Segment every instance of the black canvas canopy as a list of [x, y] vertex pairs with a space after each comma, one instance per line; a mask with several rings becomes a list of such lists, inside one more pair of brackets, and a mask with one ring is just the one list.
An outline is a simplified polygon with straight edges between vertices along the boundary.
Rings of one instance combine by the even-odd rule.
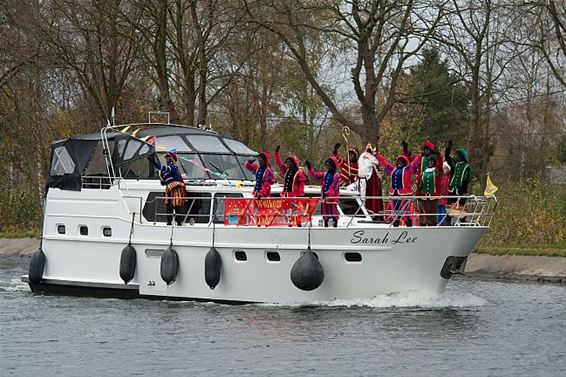
[[152, 155], [155, 150], [153, 146], [128, 134], [119, 132], [107, 133], [109, 150], [105, 153], [100, 133], [80, 135], [64, 140], [57, 141], [52, 144], [52, 152], [47, 186], [59, 188], [66, 190], [80, 191], [82, 183], [81, 177], [86, 174], [96, 176], [109, 176], [104, 156], [108, 153], [111, 157], [114, 167]]
[[[258, 154], [241, 142], [221, 136], [214, 132], [191, 127], [168, 125], [140, 124], [130, 127], [135, 136], [121, 132], [107, 132], [108, 151], [104, 151], [102, 139], [100, 133], [75, 136], [69, 139], [57, 141], [52, 144], [52, 155], [47, 186], [68, 190], [80, 191], [81, 187], [90, 188], [101, 188], [99, 182], [98, 187], [91, 187], [90, 182], [97, 182], [97, 178], [104, 177], [109, 186], [113, 175], [128, 179], [157, 179], [155, 167], [143, 158], [153, 155], [158, 161], [168, 150], [175, 150], [179, 157], [178, 165], [186, 180], [226, 179], [245, 180], [253, 179], [253, 175], [243, 168], [244, 161]], [[106, 161], [107, 156], [111, 157], [113, 171], [109, 172]]]

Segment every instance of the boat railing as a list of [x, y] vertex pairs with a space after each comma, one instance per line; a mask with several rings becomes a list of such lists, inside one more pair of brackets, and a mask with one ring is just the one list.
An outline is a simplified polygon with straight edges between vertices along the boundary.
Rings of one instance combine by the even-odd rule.
[[81, 176], [81, 189], [110, 189], [113, 184], [113, 179], [105, 174], [100, 176]]
[[[338, 197], [321, 198], [311, 218], [311, 225], [315, 227], [324, 227], [327, 219], [323, 213], [322, 206], [337, 202], [340, 207], [339, 219], [335, 226], [341, 228], [358, 227], [362, 224], [380, 223], [390, 227], [405, 226], [452, 226], [489, 227], [493, 219], [498, 200], [493, 196], [489, 197], [471, 195], [463, 196], [369, 196], [342, 195]], [[193, 224], [198, 223], [211, 225], [213, 221], [218, 224], [225, 222], [224, 199], [237, 199], [247, 201], [247, 207], [257, 199], [248, 198], [187, 196], [182, 198], [186, 202], [179, 211], [175, 211], [175, 218], [181, 216], [181, 224]], [[176, 199], [172, 197], [156, 196], [150, 202], [146, 202], [145, 207], [151, 206], [153, 210], [149, 219], [146, 214], [146, 219], [154, 223], [165, 222], [172, 213], [168, 213], [164, 204], [165, 199]], [[246, 216], [246, 225], [265, 224], [265, 214], [257, 215], [258, 219], [254, 222], [253, 213], [247, 212], [241, 215], [230, 214], [231, 217]], [[381, 210], [373, 212], [367, 208], [370, 201], [382, 201], [378, 206]], [[275, 208], [266, 216], [279, 217], [290, 216]], [[292, 200], [300, 198], [291, 198], [271, 197], [258, 200]], [[344, 205], [346, 201], [355, 201], [356, 205], [348, 208]], [[303, 216], [299, 224], [308, 225], [308, 218]], [[439, 210], [438, 202], [446, 202], [443, 209]], [[296, 226], [297, 222], [293, 219], [293, 223], [288, 226]], [[276, 221], [272, 224], [282, 224]], [[331, 220], [329, 226], [334, 226]], [[258, 220], [261, 215], [262, 221]]]

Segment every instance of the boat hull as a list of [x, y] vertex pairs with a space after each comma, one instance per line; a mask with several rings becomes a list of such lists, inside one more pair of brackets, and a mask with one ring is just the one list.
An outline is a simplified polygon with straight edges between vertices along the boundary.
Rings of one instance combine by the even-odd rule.
[[421, 291], [440, 293], [445, 289], [451, 274], [440, 276], [448, 257], [459, 257], [461, 262], [468, 256], [487, 229], [483, 227], [434, 227], [396, 228], [376, 225], [365, 228], [312, 228], [311, 233], [311, 248], [316, 254], [324, 270], [324, 282], [313, 291], [303, 291], [295, 287], [290, 278], [290, 270], [307, 246], [308, 229], [284, 228], [217, 227], [216, 231], [215, 246], [221, 256], [222, 264], [219, 284], [212, 290], [206, 285], [204, 264], [206, 254], [212, 246], [212, 232], [210, 227], [188, 226], [174, 229], [173, 246], [179, 256], [179, 271], [176, 281], [168, 286], [160, 277], [161, 255], [170, 244], [171, 226], [146, 224], [136, 226], [133, 246], [137, 251], [135, 277], [127, 285], [119, 279], [120, 250], [128, 243], [127, 239], [82, 239], [78, 237], [45, 237], [43, 247], [47, 261], [42, 282], [30, 285], [31, 291], [55, 294], [88, 295], [97, 297], [144, 298], [210, 301], [233, 303], [264, 302], [285, 303], [307, 303], [337, 300], [365, 299], [394, 292]]

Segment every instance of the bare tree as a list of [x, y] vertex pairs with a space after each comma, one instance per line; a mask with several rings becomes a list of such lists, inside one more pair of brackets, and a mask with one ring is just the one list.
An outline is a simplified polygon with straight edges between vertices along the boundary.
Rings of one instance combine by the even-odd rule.
[[[293, 57], [301, 68], [306, 79], [331, 113], [336, 121], [351, 128], [361, 135], [364, 142], [378, 142], [380, 125], [396, 101], [395, 87], [407, 61], [417, 53], [427, 41], [441, 19], [442, 8], [438, 7], [436, 11], [430, 9], [430, 3], [410, 0], [400, 1], [375, 0], [371, 1], [328, 1], [312, 3], [295, 0], [283, 2], [275, 1], [247, 1], [246, 5], [251, 20], [279, 36], [289, 49]], [[361, 122], [355, 121], [339, 107], [314, 73], [315, 69], [310, 58], [309, 39], [313, 33], [321, 33], [331, 48], [339, 49], [342, 53], [353, 59], [351, 71], [352, 84], [361, 116]], [[332, 62], [326, 62], [329, 69]], [[383, 103], [377, 100], [383, 97]]]
[[120, 15], [128, 5], [119, 0], [103, 1], [77, 2], [68, 0], [53, 0], [47, 4], [45, 14], [38, 26], [42, 32], [50, 51], [57, 60], [61, 68], [72, 70], [84, 90], [92, 100], [93, 111], [102, 119], [110, 119], [111, 109], [118, 106], [122, 92], [135, 63], [132, 39], [133, 30], [121, 22]]

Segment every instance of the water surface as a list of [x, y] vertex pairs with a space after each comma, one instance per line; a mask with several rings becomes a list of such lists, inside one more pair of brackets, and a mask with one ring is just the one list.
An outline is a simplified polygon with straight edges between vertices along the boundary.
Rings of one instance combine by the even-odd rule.
[[153, 376], [286, 375], [375, 376], [566, 376], [566, 288], [561, 286], [465, 281], [453, 281], [442, 296], [433, 296], [419, 293], [379, 296], [371, 300], [338, 301], [303, 307], [264, 305], [233, 306], [201, 303], [81, 298], [33, 295], [18, 278], [26, 271], [29, 258], [0, 257], [0, 376]]

